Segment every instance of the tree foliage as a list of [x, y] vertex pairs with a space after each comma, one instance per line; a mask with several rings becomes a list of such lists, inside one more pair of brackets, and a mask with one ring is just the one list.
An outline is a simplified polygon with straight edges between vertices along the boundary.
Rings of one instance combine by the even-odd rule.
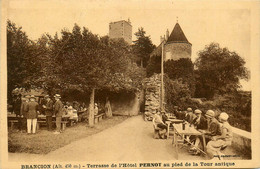
[[7, 22], [7, 62], [8, 84], [8, 95], [10, 98], [12, 90], [18, 87], [22, 86], [26, 87], [25, 83], [25, 80], [33, 76], [39, 69], [37, 63], [37, 58], [31, 56], [34, 54], [34, 48], [33, 43], [32, 41], [28, 39], [28, 37], [25, 32], [22, 31], [22, 27], [17, 27], [15, 23], [12, 23], [9, 19]]
[[150, 53], [155, 49], [155, 45], [153, 45], [151, 40], [150, 37], [145, 35], [146, 33], [142, 27], [140, 28], [138, 28], [138, 30], [135, 34], [135, 35], [137, 39], [136, 41], [133, 41], [133, 49], [134, 53], [136, 56], [136, 60], [139, 65], [141, 65], [141, 67], [146, 67], [148, 63], [148, 61], [150, 57]]
[[147, 77], [151, 77], [154, 73], [161, 73], [161, 54], [160, 56], [154, 55], [153, 57], [152, 55], [148, 62], [146, 69], [146, 73]]
[[195, 89], [195, 85], [194, 70], [194, 66], [190, 58], [182, 58], [178, 60], [167, 60], [164, 64], [164, 72], [168, 75], [170, 79], [175, 80], [179, 80], [187, 84], [190, 90], [192, 96], [193, 96]]
[[182, 83], [184, 82], [180, 79], [177, 79], [173, 80], [169, 78], [167, 74], [165, 74], [164, 78], [165, 84], [165, 88], [166, 108], [169, 112], [173, 111], [174, 106], [181, 106], [190, 99], [191, 95], [191, 91], [187, 83]]
[[52, 93], [61, 92], [67, 90], [83, 92], [88, 91], [93, 88], [98, 89], [105, 89], [117, 91], [120, 90], [137, 90], [144, 75], [144, 70], [132, 63], [130, 59], [134, 55], [131, 51], [131, 47], [121, 39], [117, 40], [110, 40], [107, 36], [101, 37], [92, 33], [86, 28], [81, 29], [77, 24], [75, 24], [72, 31], [66, 29], [62, 29], [60, 38], [57, 34], [53, 37], [47, 34], [43, 35], [36, 42], [30, 41], [21, 27], [17, 28], [15, 24], [8, 21], [7, 27], [8, 53], [8, 77], [10, 88], [10, 90], [13, 90], [15, 84], [31, 87], [33, 86], [42, 87]]
[[195, 65], [197, 69], [196, 72], [196, 90], [197, 88], [196, 94], [198, 97], [202, 97], [211, 98], [217, 93], [222, 94], [222, 93], [231, 92], [236, 90], [240, 87], [239, 80], [242, 79], [249, 79], [249, 73], [245, 66], [245, 62], [243, 58], [242, 58], [235, 52], [230, 51], [226, 48], [222, 48], [216, 43], [212, 43], [204, 48], [205, 49], [199, 52], [199, 58], [196, 60]]

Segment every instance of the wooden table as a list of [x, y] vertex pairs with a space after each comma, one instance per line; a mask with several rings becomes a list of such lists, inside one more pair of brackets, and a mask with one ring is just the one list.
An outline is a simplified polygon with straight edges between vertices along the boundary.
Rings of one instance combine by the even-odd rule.
[[194, 128], [189, 126], [189, 124], [186, 124], [185, 126], [185, 130], [182, 129], [182, 124], [173, 124], [174, 129], [173, 146], [175, 147], [177, 158], [178, 160], [178, 146], [177, 133], [179, 136], [180, 134], [183, 139], [185, 135], [186, 136], [190, 136], [193, 135], [202, 136], [203, 141], [202, 145], [203, 143], [203, 149], [205, 152], [206, 148], [205, 135]]
[[170, 125], [172, 124], [176, 124], [181, 123], [184, 121], [182, 120], [177, 119], [173, 119], [169, 118], [171, 119], [167, 119], [166, 123], [167, 125], [167, 138], [169, 138]]

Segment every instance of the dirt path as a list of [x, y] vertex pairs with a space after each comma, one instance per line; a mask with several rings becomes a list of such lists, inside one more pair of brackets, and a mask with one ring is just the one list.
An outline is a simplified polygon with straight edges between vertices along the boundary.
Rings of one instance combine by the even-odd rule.
[[[135, 116], [113, 127], [107, 129], [101, 132], [83, 139], [74, 142], [66, 146], [52, 152], [46, 155], [31, 155], [15, 153], [9, 153], [9, 160], [12, 161], [31, 161], [35, 159], [49, 160], [66, 161], [100, 161], [151, 161], [172, 160], [176, 159], [175, 151], [171, 144], [171, 139], [163, 140], [153, 139], [153, 127], [151, 122], [144, 122], [141, 116]], [[179, 150], [179, 160], [183, 160], [187, 159], [194, 160], [203, 159], [203, 157], [189, 155], [186, 149], [184, 148]]]

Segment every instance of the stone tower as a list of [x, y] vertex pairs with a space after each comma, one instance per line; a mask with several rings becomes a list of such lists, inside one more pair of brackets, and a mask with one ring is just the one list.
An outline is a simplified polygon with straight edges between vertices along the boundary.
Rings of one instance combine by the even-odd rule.
[[[166, 36], [166, 41], [164, 51], [165, 61], [169, 60], [170, 59], [177, 60], [181, 58], [191, 58], [192, 44], [188, 41], [179, 24], [180, 23], [176, 23], [176, 24], [174, 27], [174, 28], [169, 37]], [[167, 36], [167, 31], [166, 34]]]
[[129, 44], [133, 43], [132, 42], [132, 26], [130, 20], [126, 21], [124, 20], [120, 20], [122, 21], [113, 22], [109, 23], [109, 36], [111, 39], [122, 38]]

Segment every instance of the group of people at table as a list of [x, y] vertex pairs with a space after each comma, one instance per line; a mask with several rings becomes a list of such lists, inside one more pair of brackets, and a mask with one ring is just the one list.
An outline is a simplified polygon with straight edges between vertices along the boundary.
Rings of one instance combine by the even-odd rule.
[[[16, 100], [14, 103], [14, 114], [15, 112], [17, 119], [18, 117], [18, 128], [21, 132], [22, 131], [26, 128], [25, 126], [27, 126], [27, 132], [29, 134], [36, 134], [37, 119], [40, 113], [40, 107], [34, 95], [25, 95], [25, 96], [21, 98], [21, 96], [17, 96]], [[44, 104], [40, 106], [42, 106], [43, 107], [46, 119], [46, 123], [48, 131], [52, 131], [53, 129], [52, 120], [53, 122], [53, 116], [55, 116], [55, 120], [56, 128], [54, 132], [54, 134], [59, 134], [62, 132], [61, 127], [62, 117], [65, 113], [66, 114], [73, 118], [77, 120], [77, 111], [76, 113], [71, 105], [69, 106], [64, 106], [60, 99], [62, 98], [59, 94], [55, 94], [54, 97], [54, 101], [51, 99], [49, 95], [45, 95], [44, 98]], [[66, 111], [66, 113], [63, 112]]]
[[[231, 145], [232, 139], [232, 128], [228, 122], [229, 115], [224, 112], [220, 113], [217, 120], [215, 112], [211, 110], [206, 111], [205, 116], [202, 115], [202, 111], [197, 108], [194, 112], [191, 107], [186, 110], [188, 111], [179, 111], [175, 110], [174, 114], [177, 119], [183, 120], [183, 123], [189, 124], [189, 127], [192, 127], [202, 133], [205, 138], [206, 144], [207, 144], [206, 149], [207, 154], [210, 158], [217, 157], [222, 159], [223, 155], [221, 150]], [[168, 127], [166, 122], [169, 117], [168, 117], [164, 111], [157, 110], [157, 112], [154, 116], [153, 122], [154, 122], [156, 126], [162, 130], [166, 130], [166, 132], [162, 132], [161, 138], [166, 138], [166, 135]], [[185, 136], [184, 144], [185, 142], [192, 145], [188, 151], [194, 155], [200, 155], [200, 148], [202, 137], [197, 135], [198, 136]]]

